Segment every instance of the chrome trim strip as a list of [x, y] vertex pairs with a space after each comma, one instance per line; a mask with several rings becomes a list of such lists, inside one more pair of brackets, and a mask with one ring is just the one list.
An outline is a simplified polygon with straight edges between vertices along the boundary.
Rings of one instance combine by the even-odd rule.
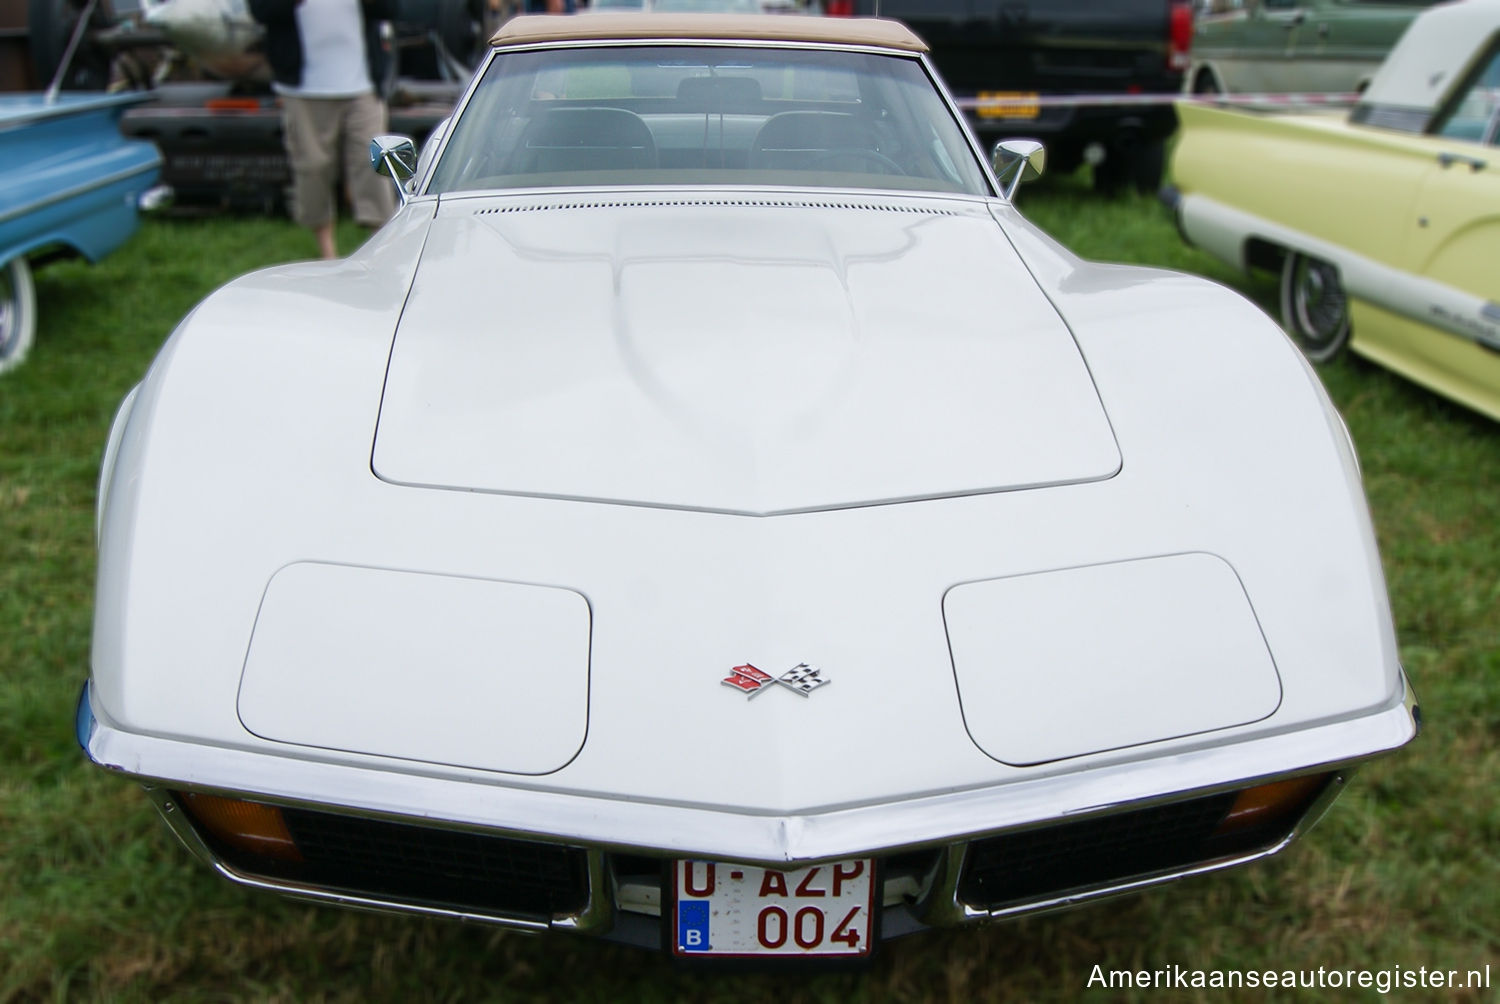
[[603, 934], [614, 926], [614, 899], [610, 874], [605, 862], [604, 852], [598, 848], [586, 848], [589, 896], [584, 909], [575, 915], [563, 915], [552, 917], [550, 928], [585, 934]]
[[468, 912], [424, 905], [383, 900], [348, 894], [343, 894], [295, 883], [263, 880], [239, 873], [220, 862], [215, 861], [212, 866], [220, 875], [239, 885], [275, 893], [304, 901], [370, 912], [412, 914], [469, 922], [480, 922], [531, 933], [541, 933], [550, 929], [548, 923], [519, 918]]
[[[466, 112], [469, 103], [487, 74], [491, 64], [496, 57], [496, 51], [492, 48], [477, 68], [448, 116], [448, 125], [439, 139], [438, 146], [421, 175], [413, 177], [411, 192], [413, 199], [428, 196], [441, 200], [444, 193], [429, 193], [427, 189], [445, 153], [454, 132], [454, 127]], [[418, 147], [420, 166], [422, 150]]]
[[414, 764], [373, 759], [360, 765], [299, 759], [268, 751], [207, 746], [187, 741], [128, 733], [98, 718], [86, 686], [79, 714], [79, 741], [93, 762], [150, 784], [209, 789], [281, 802], [398, 819], [415, 816], [439, 825], [486, 830], [547, 842], [614, 848], [649, 848], [663, 855], [692, 856], [773, 866], [808, 864], [897, 849], [938, 845], [1047, 821], [1100, 813], [1181, 793], [1221, 790], [1259, 779], [1343, 767], [1402, 746], [1415, 735], [1415, 698], [1401, 673], [1401, 695], [1389, 705], [1360, 718], [1218, 746], [1201, 746], [1141, 759], [968, 790], [804, 813], [757, 814], [726, 809], [639, 802], [624, 798], [510, 786], [511, 778], [471, 772], [449, 776], [413, 773]]
[[[1353, 298], [1406, 319], [1500, 352], [1500, 320], [1486, 312], [1487, 299], [1433, 278], [1389, 264], [1283, 224], [1244, 211], [1200, 193], [1184, 193], [1179, 202], [1180, 225], [1191, 234], [1190, 242], [1246, 272], [1248, 268], [1245, 249], [1252, 238], [1289, 250], [1321, 259], [1336, 266], [1347, 293]], [[1359, 348], [1359, 335], [1355, 334], [1355, 349]]]
[[1012, 206], [1013, 201], [1006, 193], [993, 169], [992, 157], [985, 151], [969, 118], [960, 107], [930, 58], [930, 54], [923, 54], [919, 57], [923, 69], [934, 86], [952, 118], [956, 120], [962, 134], [968, 142], [971, 152], [979, 166], [982, 176], [990, 186], [994, 197]]
[[[917, 906], [922, 923], [936, 927], [987, 920], [1009, 919], [1029, 914], [1059, 911], [1198, 875], [1206, 874], [1269, 857], [1280, 852], [1319, 821], [1342, 791], [1353, 770], [1343, 770], [1336, 774], [1289, 832], [1275, 843], [1262, 848], [1148, 874], [1076, 889], [1042, 899], [1025, 901], [994, 909], [975, 907], [963, 902], [958, 890], [969, 845], [965, 843], [950, 845], [946, 850], [937, 878], [927, 899]], [[1279, 778], [1268, 778], [1254, 783], [1265, 783]]]
[[204, 841], [168, 790], [147, 786], [146, 791], [170, 829], [193, 855], [224, 877], [239, 885], [273, 892], [308, 901], [373, 912], [414, 914], [490, 924], [535, 933], [551, 930], [562, 930], [595, 935], [606, 933], [614, 924], [614, 909], [603, 852], [598, 849], [587, 849], [589, 897], [584, 909], [576, 914], [557, 915], [546, 921], [524, 916], [468, 910], [333, 890], [294, 881], [269, 878], [240, 871], [220, 859]]
[[202, 863], [217, 868], [217, 859], [187, 819], [185, 813], [179, 809], [168, 791], [147, 786], [144, 790], [172, 832], [189, 852]]
[[128, 169], [118, 171], [101, 179], [82, 184], [61, 192], [54, 192], [39, 200], [0, 213], [0, 224], [108, 186], [159, 169], [162, 163], [159, 153], [152, 162]]
[[926, 54], [913, 49], [902, 49], [873, 43], [789, 38], [757, 38], [729, 37], [725, 38], [676, 36], [654, 37], [644, 35], [639, 37], [587, 37], [546, 39], [512, 45], [491, 46], [491, 50], [497, 57], [509, 53], [579, 48], [617, 48], [676, 47], [699, 48], [765, 48], [816, 51], [844, 51], [905, 58], [918, 58]]

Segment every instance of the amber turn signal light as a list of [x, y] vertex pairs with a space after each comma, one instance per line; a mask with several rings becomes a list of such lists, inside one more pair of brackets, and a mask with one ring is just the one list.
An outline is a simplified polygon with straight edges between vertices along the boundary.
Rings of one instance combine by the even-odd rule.
[[1332, 776], [1324, 774], [1296, 778], [1260, 785], [1241, 791], [1216, 832], [1222, 834], [1241, 831], [1256, 827], [1286, 822], [1302, 815]]
[[287, 861], [302, 861], [302, 856], [289, 832], [280, 808], [253, 802], [197, 793], [179, 793], [180, 804], [207, 832], [224, 844], [243, 851]]

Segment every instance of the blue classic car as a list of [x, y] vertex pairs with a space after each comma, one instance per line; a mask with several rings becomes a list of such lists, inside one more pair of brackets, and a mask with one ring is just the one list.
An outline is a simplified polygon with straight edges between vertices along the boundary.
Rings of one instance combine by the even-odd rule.
[[78, 255], [94, 262], [120, 245], [136, 230], [138, 204], [157, 182], [161, 160], [153, 144], [121, 136], [119, 119], [126, 106], [149, 99], [149, 95], [61, 93], [52, 97], [29, 93], [0, 95], [0, 374], [20, 363], [29, 350], [36, 328], [35, 295], [27, 256]]

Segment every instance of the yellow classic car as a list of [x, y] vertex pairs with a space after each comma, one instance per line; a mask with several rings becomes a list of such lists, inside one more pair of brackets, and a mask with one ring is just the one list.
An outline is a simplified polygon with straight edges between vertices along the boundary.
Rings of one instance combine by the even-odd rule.
[[1262, 114], [1183, 103], [1181, 136], [1172, 161], [1172, 186], [1163, 192], [1187, 241], [1240, 268], [1279, 269], [1282, 324], [1313, 361], [1330, 360], [1346, 347], [1492, 418], [1500, 420], [1500, 85], [1500, 0], [1460, 0], [1434, 7], [1417, 18], [1389, 56], [1352, 112]]

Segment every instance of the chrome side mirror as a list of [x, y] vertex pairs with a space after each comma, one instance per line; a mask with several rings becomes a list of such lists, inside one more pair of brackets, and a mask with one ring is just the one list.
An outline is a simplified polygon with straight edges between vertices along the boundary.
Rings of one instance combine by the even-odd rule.
[[992, 165], [1007, 199], [1012, 198], [1022, 182], [1034, 180], [1042, 175], [1045, 165], [1045, 149], [1039, 141], [1027, 139], [1006, 139], [997, 143], [992, 152]]
[[399, 200], [403, 206], [410, 198], [405, 184], [415, 173], [417, 162], [417, 154], [414, 141], [409, 137], [398, 135], [378, 135], [371, 141], [369, 149], [373, 169], [378, 173], [392, 178], [396, 185]]

